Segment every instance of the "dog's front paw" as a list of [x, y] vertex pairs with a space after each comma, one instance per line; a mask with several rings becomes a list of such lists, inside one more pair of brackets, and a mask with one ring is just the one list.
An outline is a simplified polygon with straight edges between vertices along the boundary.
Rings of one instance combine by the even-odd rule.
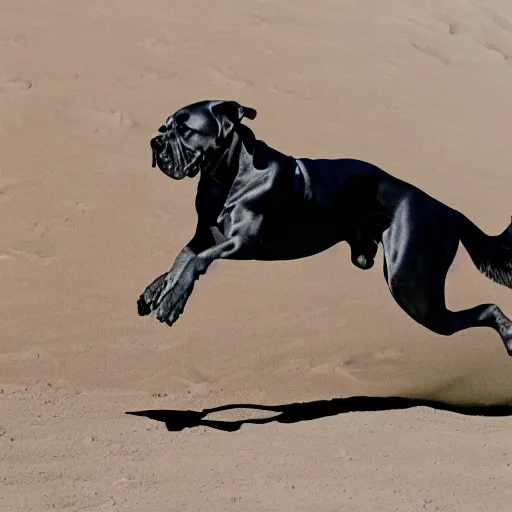
[[146, 288], [137, 301], [138, 313], [141, 316], [150, 315], [157, 305], [157, 302], [163, 291], [166, 287], [167, 283], [168, 271], [157, 278], [151, 283]]
[[163, 297], [154, 313], [156, 317], [161, 323], [165, 322], [168, 326], [172, 326], [178, 319], [183, 312], [185, 305], [193, 290], [193, 283], [189, 287], [175, 287]]
[[144, 295], [141, 295], [138, 300], [137, 303], [138, 315], [141, 316], [146, 316], [150, 314], [151, 312], [151, 307], [150, 303], [146, 302]]
[[172, 325], [182, 313], [186, 303], [193, 289], [195, 280], [197, 280], [200, 274], [200, 270], [194, 262], [189, 262], [178, 275], [174, 270], [160, 276], [150, 284], [139, 298], [138, 303], [138, 308], [139, 314], [144, 315], [152, 314], [161, 322], [166, 322], [168, 325]]

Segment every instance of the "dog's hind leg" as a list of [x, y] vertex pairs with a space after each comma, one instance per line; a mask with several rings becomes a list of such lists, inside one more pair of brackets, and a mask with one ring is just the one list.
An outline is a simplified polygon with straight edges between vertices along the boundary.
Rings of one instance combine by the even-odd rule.
[[428, 329], [438, 334], [448, 336], [465, 329], [473, 327], [491, 327], [499, 333], [509, 354], [512, 355], [512, 323], [496, 304], [482, 304], [472, 308], [455, 312], [447, 309], [445, 302], [445, 286], [446, 276], [455, 256], [459, 241], [453, 218], [452, 210], [436, 206], [416, 208], [404, 203], [399, 208], [390, 228], [383, 233], [383, 246], [385, 258], [385, 266], [384, 273], [392, 296], [399, 305], [409, 316]]

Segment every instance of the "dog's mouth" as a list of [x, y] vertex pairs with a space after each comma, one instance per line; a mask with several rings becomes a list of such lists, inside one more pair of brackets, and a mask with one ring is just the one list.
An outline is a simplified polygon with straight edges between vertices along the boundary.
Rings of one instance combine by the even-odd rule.
[[180, 180], [186, 177], [194, 178], [200, 170], [203, 159], [203, 153], [199, 150], [194, 151], [184, 146], [180, 141], [178, 137], [171, 132], [154, 137], [150, 143], [152, 154], [152, 168], [158, 167], [165, 174], [175, 180]]

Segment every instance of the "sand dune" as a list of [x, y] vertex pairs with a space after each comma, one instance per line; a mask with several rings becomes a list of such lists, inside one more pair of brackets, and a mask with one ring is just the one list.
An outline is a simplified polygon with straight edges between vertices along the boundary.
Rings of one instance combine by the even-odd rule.
[[[231, 404], [282, 405], [357, 396], [399, 396], [469, 404], [509, 404], [512, 400], [512, 363], [494, 332], [478, 328], [443, 339], [415, 324], [393, 303], [382, 277], [382, 256], [368, 273], [354, 269], [344, 244], [306, 260], [282, 263], [218, 262], [198, 284], [181, 319], [171, 330], [136, 313], [136, 299], [147, 283], [168, 268], [194, 228], [194, 181], [176, 183], [152, 169], [148, 141], [169, 112], [202, 98], [230, 98], [258, 109], [258, 118], [247, 123], [270, 145], [296, 156], [353, 157], [371, 161], [460, 210], [491, 235], [506, 227], [511, 216], [512, 6], [503, 0], [341, 2], [332, 0], [279, 2], [230, 0], [185, 2], [118, 0], [85, 3], [42, 0], [1, 1], [0, 34], [0, 242], [2, 332], [0, 336], [0, 509], [8, 511], [71, 510], [267, 511], [354, 510], [405, 511], [510, 511], [511, 446], [508, 417], [475, 417], [420, 406], [412, 409], [344, 412], [294, 423], [245, 423], [234, 433], [195, 423], [169, 433], [162, 422], [124, 413], [145, 410], [197, 411]], [[455, 310], [491, 300], [512, 314], [512, 292], [481, 277], [461, 248], [447, 283], [448, 306]], [[220, 422], [268, 417], [268, 410], [238, 409], [215, 414]]]

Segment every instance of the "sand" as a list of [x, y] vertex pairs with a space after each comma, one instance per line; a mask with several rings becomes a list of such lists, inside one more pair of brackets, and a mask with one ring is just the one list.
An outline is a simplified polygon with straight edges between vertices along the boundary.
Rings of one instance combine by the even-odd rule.
[[[370, 161], [462, 211], [489, 234], [497, 234], [509, 223], [511, 213], [512, 7], [506, 0], [408, 1], [269, 0], [123, 1], [0, 0], [0, 312], [0, 510], [7, 512], [48, 511], [251, 511], [511, 512], [512, 444], [509, 417], [484, 417], [431, 407], [363, 398], [343, 403], [342, 398], [399, 396], [461, 405], [512, 403], [512, 363], [495, 332], [476, 328], [445, 338], [429, 332], [407, 317], [392, 300], [382, 275], [382, 255], [366, 273], [352, 266], [346, 244], [310, 258], [292, 262], [218, 262], [198, 283], [182, 317], [172, 329], [136, 314], [136, 299], [147, 284], [169, 267], [195, 227], [195, 181], [174, 182], [152, 168], [148, 141], [168, 114], [187, 103], [210, 98], [233, 99], [258, 109], [258, 119], [246, 122], [270, 145], [295, 156], [354, 157]], [[512, 292], [481, 277], [462, 248], [449, 274], [447, 302], [452, 310], [494, 301], [512, 315]], [[201, 410], [238, 404], [235, 408], [201, 417]], [[247, 408], [247, 404], [280, 407], [273, 411]], [[125, 414], [145, 410], [147, 417]]]

